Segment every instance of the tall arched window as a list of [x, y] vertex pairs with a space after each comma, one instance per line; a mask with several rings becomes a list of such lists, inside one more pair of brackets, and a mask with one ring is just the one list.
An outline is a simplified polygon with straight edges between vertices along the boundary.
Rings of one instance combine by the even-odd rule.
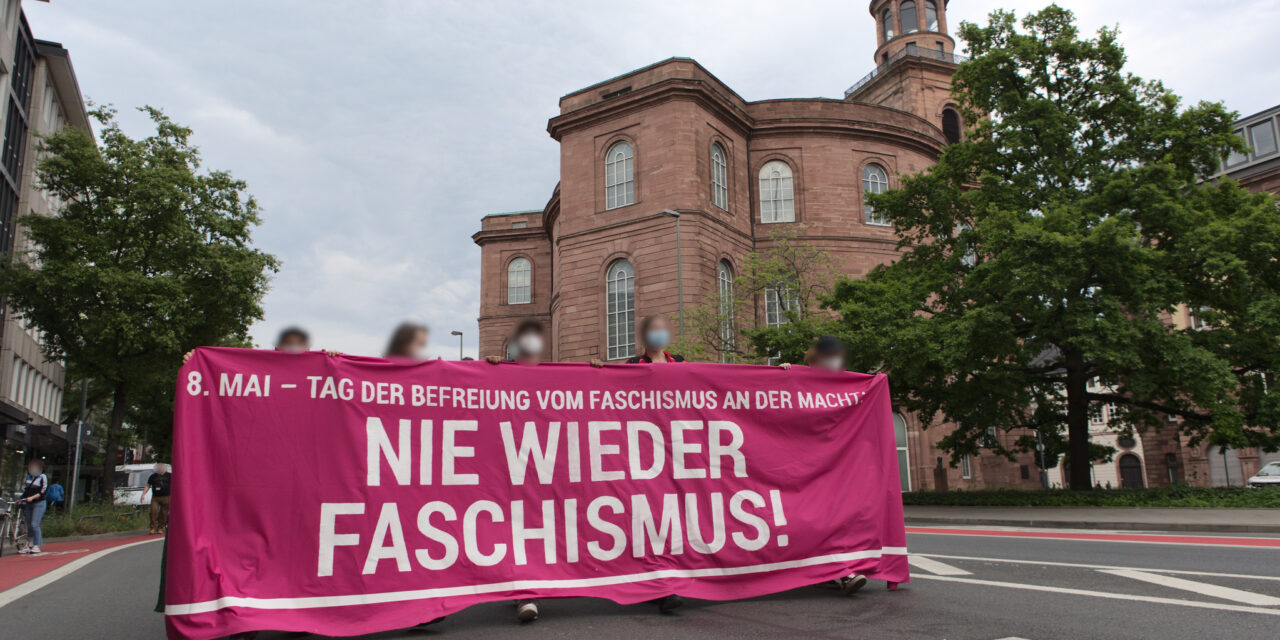
[[606, 210], [634, 204], [634, 164], [633, 150], [630, 144], [624, 141], [620, 141], [611, 146], [606, 154], [605, 171], [606, 201]]
[[908, 452], [907, 427], [905, 418], [899, 414], [894, 414], [893, 421], [899, 470], [901, 490], [905, 492], [911, 490], [909, 457]]
[[955, 144], [961, 140], [961, 125], [959, 115], [954, 109], [948, 108], [943, 110], [942, 119], [942, 127], [945, 138], [948, 144]]
[[759, 176], [759, 190], [761, 205], [761, 223], [791, 222], [795, 221], [794, 204], [793, 177], [791, 168], [787, 163], [780, 160], [774, 160], [766, 163], [761, 169]]
[[885, 40], [887, 41], [895, 37], [895, 33], [892, 13], [890, 9], [884, 9], [881, 20]]
[[903, 33], [912, 33], [919, 30], [915, 3], [913, 0], [906, 0], [900, 6], [900, 10], [899, 14]]
[[932, 0], [926, 0], [925, 5], [925, 19], [926, 31], [934, 32], [938, 32], [938, 16], [936, 3]]
[[724, 148], [720, 143], [716, 142], [711, 146], [712, 194], [713, 204], [727, 211], [728, 202], [727, 187], [727, 158]]
[[863, 168], [863, 205], [867, 224], [880, 225], [888, 225], [889, 221], [886, 216], [875, 211], [874, 207], [867, 202], [866, 195], [883, 193], [887, 189], [888, 183], [887, 173], [879, 164], [870, 164]]
[[507, 274], [507, 304], [526, 304], [531, 302], [531, 263], [527, 258], [519, 257], [510, 261]]
[[721, 362], [732, 362], [736, 336], [734, 315], [733, 270], [727, 259], [718, 263], [718, 294], [720, 321]]
[[607, 271], [606, 290], [607, 359], [612, 360], [629, 357], [633, 354], [635, 347], [635, 337], [634, 272], [631, 263], [623, 258], [612, 263]]

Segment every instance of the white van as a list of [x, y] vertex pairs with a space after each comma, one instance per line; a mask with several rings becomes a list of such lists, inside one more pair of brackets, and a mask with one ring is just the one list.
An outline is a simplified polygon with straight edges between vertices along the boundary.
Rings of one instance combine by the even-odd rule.
[[154, 472], [155, 463], [118, 465], [115, 469], [114, 503], [118, 505], [133, 505], [138, 506], [150, 504], [152, 492], [148, 492], [145, 501], [142, 495], [144, 490], [147, 486], [147, 481]]

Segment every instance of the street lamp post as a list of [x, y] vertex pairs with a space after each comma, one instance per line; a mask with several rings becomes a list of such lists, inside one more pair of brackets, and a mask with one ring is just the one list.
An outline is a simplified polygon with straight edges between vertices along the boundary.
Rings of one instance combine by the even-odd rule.
[[451, 332], [451, 335], [458, 337], [459, 341], [459, 360], [463, 360], [463, 332], [455, 330]]
[[670, 216], [675, 218], [676, 245], [677, 259], [678, 301], [678, 314], [679, 336], [683, 337], [683, 308], [684, 298], [683, 291], [682, 262], [680, 226], [680, 220], [681, 216], [679, 212], [669, 209], [663, 209], [662, 215]]

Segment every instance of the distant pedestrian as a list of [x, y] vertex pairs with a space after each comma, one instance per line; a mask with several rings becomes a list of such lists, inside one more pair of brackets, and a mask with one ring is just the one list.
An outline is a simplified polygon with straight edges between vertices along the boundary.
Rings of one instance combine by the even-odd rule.
[[64, 504], [65, 496], [65, 489], [59, 482], [54, 482], [50, 485], [46, 500], [48, 501], [50, 510], [61, 510]]
[[166, 533], [170, 510], [171, 471], [166, 463], [155, 463], [153, 473], [148, 479], [140, 499], [145, 503], [148, 492], [152, 492], [152, 496], [150, 508], [150, 534]]
[[42, 536], [41, 525], [44, 514], [47, 508], [46, 498], [49, 485], [48, 478], [44, 473], [44, 462], [39, 459], [33, 459], [28, 464], [24, 487], [20, 500], [28, 526], [30, 543], [28, 547], [19, 550], [20, 553], [28, 554], [41, 553]]

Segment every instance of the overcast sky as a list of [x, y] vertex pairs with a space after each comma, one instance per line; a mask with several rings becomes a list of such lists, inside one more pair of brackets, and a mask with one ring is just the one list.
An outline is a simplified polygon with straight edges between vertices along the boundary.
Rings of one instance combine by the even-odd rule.
[[[376, 1], [214, 2], [55, 0], [23, 3], [35, 38], [61, 42], [70, 51], [85, 98], [118, 107], [131, 135], [146, 135], [146, 123], [131, 107], [154, 104], [193, 129], [208, 168], [227, 169], [245, 181], [264, 209], [255, 244], [284, 261], [265, 301], [266, 318], [252, 329], [258, 345], [270, 345], [280, 327], [297, 323], [310, 329], [315, 346], [362, 354], [379, 354], [392, 327], [403, 319], [429, 323], [434, 353], [456, 359], [457, 341], [449, 331], [464, 331], [467, 355], [475, 356], [479, 289], [479, 249], [469, 240], [486, 213], [542, 208], [558, 178], [558, 149], [545, 130], [562, 94], [671, 56], [692, 56], [748, 100], [794, 97], [842, 97], [843, 90], [871, 69], [876, 34], [864, 0], [604, 3], [588, 2]], [[1273, 57], [1280, 2], [1269, 0], [1069, 0], [1085, 32], [1119, 24], [1134, 74], [1160, 79], [1188, 101], [1218, 100], [1245, 116], [1280, 103], [1280, 70]], [[1003, 6], [1022, 13], [1045, 6], [1048, 0], [953, 0], [949, 20], [984, 21], [987, 12]]]

